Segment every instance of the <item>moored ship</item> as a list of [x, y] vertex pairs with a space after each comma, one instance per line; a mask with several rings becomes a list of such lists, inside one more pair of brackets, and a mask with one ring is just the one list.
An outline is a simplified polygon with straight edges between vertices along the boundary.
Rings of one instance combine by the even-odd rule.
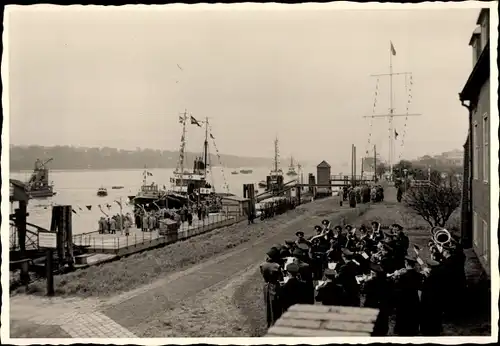
[[50, 158], [43, 162], [39, 158], [35, 162], [34, 170], [30, 178], [26, 184], [26, 191], [32, 199], [52, 197], [57, 193], [53, 191], [53, 184], [49, 182], [49, 170], [46, 165], [48, 163], [54, 159]]

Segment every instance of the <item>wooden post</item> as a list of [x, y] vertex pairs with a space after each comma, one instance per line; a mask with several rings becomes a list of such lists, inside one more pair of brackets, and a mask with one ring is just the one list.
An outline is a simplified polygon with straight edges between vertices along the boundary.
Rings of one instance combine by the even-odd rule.
[[377, 173], [378, 175], [377, 164], [377, 158], [376, 145], [374, 145], [374, 174], [375, 172], [374, 176], [375, 184], [378, 180], [378, 176]]
[[49, 248], [46, 252], [46, 265], [47, 296], [54, 296], [54, 291], [55, 293], [54, 287], [53, 266], [53, 250]]
[[72, 230], [72, 206], [67, 206], [66, 209], [66, 215], [67, 213], [66, 222], [66, 248], [67, 252], [66, 253], [67, 255], [66, 262], [71, 270], [74, 266], [73, 239]]

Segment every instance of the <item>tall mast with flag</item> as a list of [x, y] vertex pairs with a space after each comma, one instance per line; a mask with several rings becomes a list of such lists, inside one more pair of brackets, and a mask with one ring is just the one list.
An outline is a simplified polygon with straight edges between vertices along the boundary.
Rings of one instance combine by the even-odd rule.
[[[410, 82], [411, 84], [412, 72], [393, 72], [393, 57], [395, 57], [397, 53], [394, 45], [392, 41], [389, 41], [389, 74], [380, 74], [370, 75], [373, 77], [377, 77], [377, 85], [376, 98], [378, 95], [378, 79], [383, 76], [389, 76], [390, 80], [389, 93], [390, 93], [389, 114], [374, 114], [370, 116], [363, 116], [366, 118], [388, 118], [389, 124], [389, 157], [390, 175], [392, 180], [395, 154], [395, 150], [394, 141], [398, 138], [399, 134], [394, 127], [393, 121], [394, 117], [401, 117], [418, 116], [421, 114], [409, 114], [408, 109], [411, 99], [411, 94], [409, 97], [406, 112], [405, 114], [395, 114], [394, 109], [393, 76], [400, 75], [405, 75], [405, 82], [410, 75]], [[377, 101], [375, 98], [374, 107], [374, 112]], [[405, 130], [406, 128], [406, 122], [405, 124]], [[370, 139], [368, 144], [370, 145]]]

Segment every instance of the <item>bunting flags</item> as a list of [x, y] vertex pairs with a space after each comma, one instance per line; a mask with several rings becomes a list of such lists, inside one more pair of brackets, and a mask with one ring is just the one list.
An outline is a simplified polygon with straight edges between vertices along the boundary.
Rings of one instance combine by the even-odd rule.
[[210, 133], [210, 138], [214, 140], [215, 140], [214, 136]]
[[391, 53], [393, 56], [396, 56], [396, 51], [392, 42], [393, 41], [390, 41], [390, 45]]
[[396, 140], [399, 135], [397, 131], [395, 129], [394, 132], [395, 138]]
[[181, 125], [184, 121], [184, 117], [180, 116], [179, 117], [179, 123], [181, 123]]
[[202, 127], [202, 126], [198, 120], [196, 119], [195, 119], [191, 114], [190, 119], [191, 124], [196, 125], [200, 127]]
[[90, 212], [92, 208], [92, 205], [86, 205], [86, 207]]

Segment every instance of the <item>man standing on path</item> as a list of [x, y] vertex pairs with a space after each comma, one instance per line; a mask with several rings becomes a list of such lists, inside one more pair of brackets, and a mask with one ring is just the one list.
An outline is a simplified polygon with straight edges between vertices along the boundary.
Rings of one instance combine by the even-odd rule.
[[264, 301], [266, 308], [267, 324], [269, 328], [274, 325], [276, 321], [280, 318], [283, 313], [280, 281], [282, 280], [281, 269], [279, 264], [280, 258], [280, 252], [275, 248], [271, 248], [267, 253], [268, 258], [265, 263], [260, 266], [260, 270], [265, 282], [263, 290], [264, 296]]

